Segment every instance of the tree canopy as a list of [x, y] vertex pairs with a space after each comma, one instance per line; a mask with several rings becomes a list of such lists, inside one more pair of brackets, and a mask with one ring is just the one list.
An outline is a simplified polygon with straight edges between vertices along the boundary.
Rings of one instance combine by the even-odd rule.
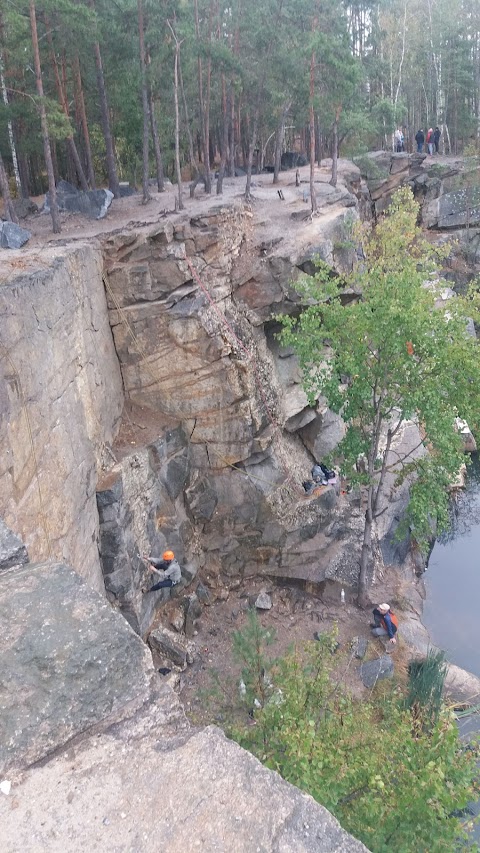
[[[364, 232], [359, 259], [351, 275], [345, 281], [333, 276], [325, 264], [320, 264], [316, 276], [304, 278], [299, 286], [306, 304], [299, 318], [283, 318], [283, 342], [294, 347], [299, 356], [305, 388], [312, 404], [322, 394], [332, 410], [342, 415], [348, 429], [337, 450], [346, 475], [366, 486], [366, 512], [359, 585], [360, 603], [365, 605], [374, 522], [385, 512], [389, 497], [383, 492], [388, 472], [398, 481], [411, 477], [408, 518], [414, 538], [423, 545], [435, 530], [444, 529], [448, 519], [448, 490], [462, 465], [462, 442], [455, 427], [457, 416], [468, 420], [473, 430], [480, 422], [480, 364], [477, 340], [468, 333], [467, 305], [459, 298], [448, 301], [448, 310], [435, 307], [439, 289], [433, 282], [427, 287], [428, 279], [435, 279], [435, 251], [425, 242], [417, 225], [418, 206], [409, 187], [397, 191], [387, 215], [373, 231]], [[396, 447], [396, 438], [409, 421], [418, 426], [418, 447]], [[345, 284], [358, 296], [344, 306], [343, 294]], [[363, 455], [366, 469], [359, 474], [358, 462]]]
[[[480, 12], [477, 0], [429, 0], [420, 6], [411, 0], [361, 0], [353, 3], [331, 0], [268, 0], [260, 5], [249, 0], [222, 3], [218, 0], [169, 0], [160, 4], [151, 0], [41, 0], [37, 3], [14, 0], [3, 5], [0, 17], [0, 152], [5, 168], [19, 194], [38, 194], [46, 189], [48, 168], [45, 132], [49, 137], [53, 176], [65, 178], [82, 187], [106, 184], [118, 195], [117, 178], [141, 183], [143, 162], [148, 153], [147, 175], [164, 170], [172, 178], [175, 173], [175, 92], [177, 88], [179, 165], [184, 177], [206, 170], [224, 157], [226, 174], [239, 165], [255, 169], [274, 164], [275, 145], [308, 152], [311, 134], [316, 159], [341, 152], [350, 155], [371, 148], [391, 146], [394, 126], [403, 125], [409, 146], [418, 127], [441, 126], [445, 150], [456, 152], [480, 142]], [[178, 39], [178, 79], [175, 87], [175, 43], [172, 28]]]

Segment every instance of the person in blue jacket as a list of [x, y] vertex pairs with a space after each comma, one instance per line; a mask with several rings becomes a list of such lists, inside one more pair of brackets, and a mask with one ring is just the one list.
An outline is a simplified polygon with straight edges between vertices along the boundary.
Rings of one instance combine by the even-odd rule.
[[398, 628], [398, 622], [397, 618], [387, 603], [383, 603], [373, 610], [374, 623], [370, 624], [372, 635], [376, 637], [388, 637], [391, 644], [395, 644], [397, 639], [396, 636]]

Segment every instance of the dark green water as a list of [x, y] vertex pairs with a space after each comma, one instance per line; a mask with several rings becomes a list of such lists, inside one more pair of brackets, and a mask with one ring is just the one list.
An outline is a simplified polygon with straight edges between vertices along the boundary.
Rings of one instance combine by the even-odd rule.
[[458, 495], [452, 506], [451, 529], [448, 534], [437, 541], [430, 556], [427, 573], [424, 577], [427, 593], [423, 616], [423, 621], [429, 632], [434, 644], [445, 650], [450, 661], [480, 676], [480, 461], [476, 453], [470, 465], [466, 489]]

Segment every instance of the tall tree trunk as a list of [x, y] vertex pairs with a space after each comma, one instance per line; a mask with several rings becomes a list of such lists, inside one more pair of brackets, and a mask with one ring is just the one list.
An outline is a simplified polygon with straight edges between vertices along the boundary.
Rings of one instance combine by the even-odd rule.
[[87, 169], [88, 182], [91, 189], [95, 189], [96, 184], [93, 163], [89, 132], [82, 84], [79, 55], [75, 52], [73, 63], [74, 84], [76, 95], [76, 99], [78, 106], [79, 115], [84, 141], [85, 158]]
[[221, 159], [217, 182], [217, 196], [223, 193], [223, 181], [226, 167], [228, 144], [228, 133], [229, 113], [227, 100], [225, 76], [222, 72], [221, 82], [222, 84], [222, 106], [223, 128], [223, 132], [221, 148]]
[[[200, 116], [202, 153], [205, 175], [205, 193], [211, 194], [211, 182], [209, 157], [208, 130], [206, 119], [205, 102], [203, 90], [203, 69], [201, 56], [199, 50], [197, 60], [199, 98]], [[195, 30], [198, 48], [200, 47], [200, 32], [198, 8], [198, 0], [194, 0], [195, 24]]]
[[[17, 195], [24, 197], [24, 193], [19, 168], [12, 121], [8, 119], [7, 124], [7, 128], [9, 143], [11, 154], [17, 191]], [[2, 57], [0, 54], [0, 83], [2, 91], [2, 95], [4, 104], [8, 108], [9, 104], [8, 95], [3, 72], [3, 64]], [[2, 24], [1, 17], [0, 18], [0, 33]]]
[[182, 72], [180, 54], [179, 56], [178, 70], [180, 87], [185, 118], [185, 123], [189, 148], [189, 156], [191, 171], [191, 177], [194, 178], [198, 173], [198, 168], [194, 154], [194, 147], [190, 124], [189, 116], [183, 81], [183, 76]]
[[373, 488], [369, 486], [368, 493], [368, 503], [365, 515], [364, 531], [362, 544], [358, 585], [358, 603], [361, 608], [367, 608], [369, 603], [368, 594], [368, 572], [372, 551], [372, 539], [373, 517], [372, 503], [373, 493]]
[[[310, 80], [309, 103], [309, 108], [310, 162], [310, 185], [311, 207], [312, 215], [317, 214], [318, 210], [314, 180], [315, 170], [315, 125], [314, 102], [315, 52], [312, 51], [310, 63]], [[313, 27], [316, 28], [316, 20]]]
[[150, 117], [148, 102], [146, 74], [145, 43], [144, 23], [143, 4], [142, 0], [137, 0], [139, 40], [140, 67], [141, 75], [141, 84], [143, 123], [142, 165], [142, 184], [143, 192], [142, 203], [145, 204], [151, 200], [149, 189], [149, 139]]
[[[57, 59], [55, 52], [49, 19], [44, 15], [47, 39], [49, 46], [57, 93], [60, 105], [65, 116], [69, 121], [69, 112], [67, 96], [65, 87], [60, 76]], [[85, 191], [89, 189], [75, 142], [72, 134], [69, 134], [66, 138], [67, 149], [72, 160], [76, 171], [81, 188]]]
[[235, 136], [235, 97], [233, 81], [232, 80], [230, 87], [230, 126], [229, 130], [230, 134], [229, 144], [228, 173], [230, 177], [235, 177], [235, 147], [236, 143]]
[[[211, 193], [212, 186], [210, 169], [211, 164], [214, 160], [214, 151], [211, 155], [210, 148], [210, 113], [211, 91], [211, 51], [209, 51], [209, 55], [207, 63], [206, 88], [205, 109], [205, 144], [208, 155], [208, 164], [206, 159], [204, 164], [208, 165], [208, 178], [206, 175], [205, 190], [207, 193]], [[209, 17], [209, 29], [208, 36], [209, 42], [211, 45], [212, 34], [213, 0], [210, 0]]]
[[255, 108], [252, 133], [248, 140], [247, 169], [245, 195], [245, 199], [249, 202], [251, 199], [251, 184], [253, 160], [257, 139], [257, 135], [259, 115], [260, 108], [258, 102]]
[[[111, 133], [108, 102], [100, 46], [97, 38], [93, 44], [95, 60], [98, 92], [99, 92], [102, 127], [106, 148], [106, 158], [109, 187], [115, 198], [120, 198], [120, 190], [116, 166], [112, 135]], [[94, 0], [90, 0], [90, 8], [95, 9]]]
[[178, 190], [178, 197], [177, 206], [179, 211], [184, 209], [182, 194], [182, 184], [180, 158], [180, 144], [179, 140], [180, 136], [179, 108], [178, 99], [178, 91], [179, 83], [178, 74], [180, 45], [175, 31], [169, 21], [167, 22], [174, 38], [175, 44], [174, 67], [174, 96], [175, 118], [175, 166]]
[[336, 187], [337, 183], [338, 161], [338, 127], [342, 106], [338, 105], [335, 110], [335, 116], [333, 125], [332, 140], [332, 171], [330, 183], [332, 186]]
[[291, 100], [288, 100], [284, 106], [279, 124], [275, 136], [274, 165], [273, 184], [277, 184], [279, 180], [279, 174], [281, 166], [281, 157], [285, 134], [285, 128], [286, 118], [291, 105]]
[[1, 154], [0, 152], [0, 190], [4, 203], [4, 207], [6, 219], [17, 224], [18, 224], [18, 219], [15, 212], [9, 189], [8, 179]]
[[45, 162], [47, 173], [50, 198], [50, 208], [53, 230], [54, 233], [60, 233], [61, 229], [58, 208], [52, 155], [49, 136], [42, 77], [39, 48], [36, 17], [36, 12], [34, 0], [30, 0], [29, 9], [31, 31], [37, 92], [38, 96], [38, 105], [40, 116]]
[[155, 158], [156, 168], [157, 188], [159, 193], [164, 192], [165, 187], [164, 182], [164, 174], [163, 161], [159, 138], [157, 122], [155, 116], [155, 106], [150, 85], [149, 84], [147, 90], [151, 129]]

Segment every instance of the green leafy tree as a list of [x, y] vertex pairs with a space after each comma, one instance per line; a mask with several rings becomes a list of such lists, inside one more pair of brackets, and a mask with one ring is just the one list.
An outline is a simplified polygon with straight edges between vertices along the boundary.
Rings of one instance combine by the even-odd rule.
[[[465, 305], [460, 299], [450, 300], [448, 311], [435, 309], [436, 291], [423, 285], [434, 273], [434, 255], [416, 225], [418, 208], [409, 189], [405, 187], [396, 194], [386, 218], [363, 239], [363, 256], [345, 282], [331, 276], [331, 271], [322, 264], [314, 277], [304, 278], [300, 288], [306, 305], [299, 319], [284, 318], [283, 342], [294, 347], [300, 359], [305, 390], [312, 404], [321, 393], [332, 410], [342, 415], [348, 429], [338, 449], [344, 472], [363, 483], [367, 503], [359, 575], [359, 604], [366, 606], [374, 524], [386, 507], [384, 488], [387, 474], [393, 472], [399, 482], [409, 476], [411, 483], [408, 518], [414, 538], [423, 545], [434, 529], [443, 529], [448, 521], [448, 488], [462, 464], [462, 445], [455, 428], [455, 418], [460, 414], [474, 429], [480, 420], [480, 364], [476, 340], [468, 335]], [[405, 454], [393, 454], [395, 439], [408, 421], [417, 422], [422, 438], [420, 445], [426, 451], [415, 457], [410, 447]], [[341, 298], [345, 283], [359, 295], [357, 299], [344, 306]], [[363, 475], [357, 473], [357, 462], [363, 453], [366, 461]]]
[[255, 712], [255, 726], [246, 726], [233, 732], [236, 739], [269, 767], [277, 771], [287, 780], [307, 791], [337, 817], [344, 828], [363, 841], [373, 853], [409, 853], [414, 850], [426, 853], [449, 853], [456, 848], [464, 828], [461, 814], [475, 794], [476, 751], [463, 748], [452, 714], [443, 709], [429, 728], [421, 730], [414, 726], [400, 691], [391, 687], [366, 701], [354, 700], [343, 687], [342, 678], [351, 661], [340, 662], [331, 654], [335, 637], [326, 635], [321, 642], [308, 644], [302, 651], [289, 654], [271, 670], [273, 697]]

